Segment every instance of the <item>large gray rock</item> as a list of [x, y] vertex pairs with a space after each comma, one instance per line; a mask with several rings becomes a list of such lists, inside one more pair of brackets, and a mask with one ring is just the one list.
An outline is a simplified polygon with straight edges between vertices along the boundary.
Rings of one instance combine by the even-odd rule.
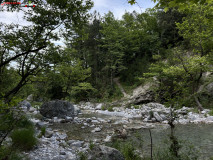
[[70, 102], [61, 100], [55, 100], [53, 101], [46, 102], [43, 104], [42, 105], [40, 109], [40, 113], [45, 117], [50, 118], [56, 117], [60, 118], [64, 118], [68, 116], [71, 117], [73, 117], [79, 113], [80, 112], [75, 110], [79, 108], [73, 106]]
[[209, 95], [213, 96], [213, 82], [209, 84], [206, 86], [207, 92], [208, 90]]
[[32, 102], [33, 100], [33, 94], [30, 94], [27, 98], [26, 100]]
[[135, 89], [134, 88], [133, 94], [131, 98], [131, 103], [136, 104], [145, 104], [150, 102], [154, 102], [155, 101], [154, 97], [154, 93], [151, 89], [151, 85], [152, 87], [156, 85], [156, 82], [155, 84], [151, 83], [146, 83], [148, 84], [142, 85], [140, 86]]
[[142, 93], [138, 95], [135, 97], [134, 96], [133, 103], [136, 104], [143, 104], [151, 102], [155, 101], [154, 100], [154, 93], [152, 91], [148, 91], [143, 93]]
[[158, 122], [162, 122], [163, 120], [156, 111], [155, 113], [154, 111], [153, 115]]
[[88, 156], [88, 160], [95, 160], [93, 159], [98, 160], [125, 160], [123, 155], [117, 150], [113, 148], [101, 145], [99, 146], [95, 146], [89, 154]]
[[19, 103], [19, 107], [25, 108], [26, 107], [28, 111], [31, 107], [32, 107], [30, 103], [27, 101], [25, 100]]

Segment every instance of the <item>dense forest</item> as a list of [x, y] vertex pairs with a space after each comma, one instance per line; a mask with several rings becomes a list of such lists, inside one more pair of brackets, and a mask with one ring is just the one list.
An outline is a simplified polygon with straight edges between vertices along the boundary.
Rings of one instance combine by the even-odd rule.
[[[38, 103], [53, 100], [66, 100], [74, 103], [85, 102], [112, 102], [123, 98], [123, 94], [116, 82], [119, 78], [119, 82], [123, 87], [126, 93], [130, 93], [134, 88], [150, 83], [152, 84], [151, 89], [154, 94], [154, 101], [169, 106], [180, 108], [184, 106], [195, 108], [199, 113], [207, 108], [213, 110], [213, 104], [212, 88], [213, 78], [213, 2], [210, 0], [173, 0], [168, 2], [165, 0], [156, 0], [157, 5], [153, 8], [141, 13], [134, 11], [132, 13], [126, 12], [121, 19], [116, 19], [111, 11], [102, 16], [98, 12], [90, 13], [89, 11], [93, 6], [92, 0], [75, 0], [34, 0], [36, 7], [26, 10], [18, 5], [6, 5], [1, 12], [8, 12], [17, 11], [25, 13], [23, 18], [31, 25], [12, 24], [0, 23], [0, 119], [2, 134], [0, 130], [0, 156], [4, 157], [3, 151], [5, 152], [3, 143], [8, 135], [18, 126], [23, 124], [17, 120], [21, 118], [14, 113], [14, 106], [25, 99], [30, 95], [33, 95], [33, 102]], [[53, 41], [63, 41], [64, 45], [58, 45]], [[129, 5], [134, 5], [137, 1], [131, 0]]]

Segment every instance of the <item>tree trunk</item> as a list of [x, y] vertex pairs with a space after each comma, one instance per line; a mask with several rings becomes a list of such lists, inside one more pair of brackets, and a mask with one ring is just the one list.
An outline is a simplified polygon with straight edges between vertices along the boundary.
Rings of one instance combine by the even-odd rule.
[[194, 98], [197, 104], [198, 110], [201, 111], [204, 109], [197, 96], [194, 95]]

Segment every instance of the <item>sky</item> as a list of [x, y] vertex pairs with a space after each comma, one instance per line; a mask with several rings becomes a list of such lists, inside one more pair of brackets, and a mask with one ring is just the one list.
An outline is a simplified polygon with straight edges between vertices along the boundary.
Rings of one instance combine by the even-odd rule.
[[105, 14], [103, 13], [109, 13], [107, 12], [111, 11], [113, 12], [115, 17], [119, 19], [121, 19], [123, 14], [126, 12], [124, 11], [130, 12], [134, 11], [134, 10], [140, 13], [145, 11], [145, 9], [154, 7], [156, 5], [150, 0], [137, 0], [137, 4], [131, 5], [128, 2], [128, 0], [93, 0], [94, 2], [94, 6], [91, 11], [92, 13], [95, 9], [96, 10], [103, 15]]
[[[92, 0], [94, 3], [94, 7], [92, 8], [90, 12], [98, 11], [101, 15], [104, 15], [104, 13], [109, 13], [107, 12], [112, 11], [117, 19], [121, 19], [123, 14], [126, 12], [124, 11], [131, 12], [135, 10], [140, 13], [140, 12], [144, 12], [146, 8], [150, 8], [154, 7], [155, 3], [150, 0], [137, 0], [138, 3], [133, 5], [128, 4], [128, 0]], [[27, 25], [28, 23], [22, 19], [23, 14], [19, 12], [12, 12], [14, 13], [8, 12], [0, 12], [0, 22], [4, 22], [9, 24], [13, 22], [21, 25]]]
[[[114, 15], [116, 19], [121, 19], [123, 14], [127, 11], [128, 12], [136, 11], [140, 13], [145, 11], [145, 9], [154, 7], [155, 4], [150, 0], [137, 0], [137, 4], [131, 5], [128, 2], [128, 0], [91, 0], [94, 2], [94, 6], [90, 11], [91, 13], [95, 11], [95, 10], [101, 14], [102, 15], [109, 12], [109, 11], [113, 12]], [[25, 15], [21, 12], [11, 12], [3, 11], [5, 12], [0, 12], [0, 22], [6, 23], [9, 24], [13, 23], [25, 26], [31, 24], [21, 18]], [[55, 42], [55, 44], [62, 45], [62, 44], [61, 40], [60, 42]], [[0, 10], [2, 6], [0, 4]], [[21, 2], [24, 0], [20, 0]]]

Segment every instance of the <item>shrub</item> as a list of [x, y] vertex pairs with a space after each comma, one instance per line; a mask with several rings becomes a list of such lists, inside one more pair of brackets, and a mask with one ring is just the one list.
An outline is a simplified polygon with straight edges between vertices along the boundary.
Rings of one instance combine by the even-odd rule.
[[22, 160], [26, 159], [25, 157], [18, 152], [16, 151], [14, 151], [14, 149], [10, 147], [6, 146], [2, 146], [1, 148], [0, 146], [0, 159], [3, 160]]
[[106, 108], [103, 104], [101, 107], [101, 110], [106, 110]]
[[118, 150], [124, 155], [125, 159], [126, 160], [139, 160], [142, 158], [135, 152], [136, 150], [132, 143], [130, 142], [123, 142], [120, 140], [115, 140], [111, 146], [114, 148], [116, 148]]
[[23, 128], [30, 129], [34, 127], [33, 123], [27, 118], [28, 117], [23, 116], [22, 117], [17, 123], [16, 128]]
[[178, 154], [180, 156], [176, 157], [174, 155], [169, 148], [159, 149], [158, 150], [154, 157], [156, 157], [153, 159], [162, 160], [196, 160], [198, 159], [199, 151], [193, 147], [193, 146], [186, 142], [182, 142], [180, 143], [182, 147], [179, 151]]
[[122, 147], [121, 151], [123, 154], [125, 158], [125, 160], [140, 160], [141, 159], [140, 156], [135, 153], [135, 149], [131, 143], [125, 143]]
[[89, 145], [90, 150], [92, 150], [95, 146], [95, 144], [91, 141], [90, 140]]
[[37, 114], [35, 114], [34, 117], [36, 119], [42, 120], [43, 118], [43, 116], [39, 113]]
[[111, 107], [108, 107], [108, 111], [112, 112], [113, 110], [113, 106], [109, 106]]
[[34, 129], [30, 128], [31, 129], [18, 129], [13, 131], [11, 135], [12, 141], [12, 145], [15, 147], [19, 148], [21, 150], [29, 150], [33, 148], [37, 143], [37, 139], [35, 138]]
[[87, 155], [83, 152], [79, 152], [78, 155], [78, 160], [87, 160]]
[[38, 138], [40, 138], [45, 135], [46, 131], [46, 127], [43, 127], [39, 130], [41, 131], [39, 135], [38, 134]]
[[138, 105], [134, 105], [134, 109], [139, 109], [141, 107]]
[[210, 109], [209, 115], [212, 116], [213, 116], [213, 108], [211, 111]]

